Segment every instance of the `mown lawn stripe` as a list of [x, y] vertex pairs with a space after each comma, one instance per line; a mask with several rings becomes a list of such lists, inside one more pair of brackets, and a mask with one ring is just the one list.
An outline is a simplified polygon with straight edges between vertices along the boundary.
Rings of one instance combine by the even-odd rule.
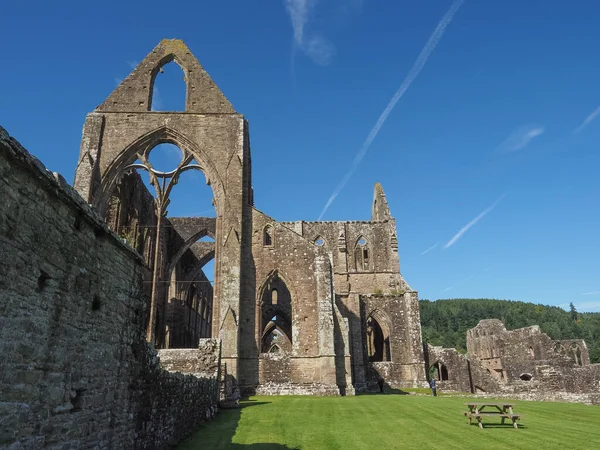
[[446, 450], [455, 448], [476, 447], [491, 449], [507, 449], [555, 448], [582, 449], [600, 448], [600, 407], [561, 403], [516, 401], [515, 413], [522, 414], [521, 427], [516, 431], [509, 421], [501, 428], [499, 418], [486, 419], [482, 431], [476, 424], [469, 426], [462, 412], [469, 398], [385, 394], [381, 395], [361, 395], [353, 397], [306, 397], [302, 396], [254, 397], [243, 403], [240, 409], [220, 411], [216, 420], [201, 426], [197, 432], [181, 445], [180, 449], [243, 449], [248, 446], [259, 449], [304, 449], [308, 450], [367, 449], [434, 449]]

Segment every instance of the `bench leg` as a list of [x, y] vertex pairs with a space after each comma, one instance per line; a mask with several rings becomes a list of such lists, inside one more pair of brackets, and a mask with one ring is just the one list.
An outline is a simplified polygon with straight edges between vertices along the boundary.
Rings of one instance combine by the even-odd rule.
[[514, 428], [518, 429], [518, 427], [517, 423], [516, 418], [511, 419], [513, 420], [513, 424]]
[[480, 417], [478, 417], [478, 423], [480, 428], [483, 429], [483, 427], [482, 422]]
[[501, 425], [504, 425], [505, 423], [505, 417], [502, 417], [501, 420]]

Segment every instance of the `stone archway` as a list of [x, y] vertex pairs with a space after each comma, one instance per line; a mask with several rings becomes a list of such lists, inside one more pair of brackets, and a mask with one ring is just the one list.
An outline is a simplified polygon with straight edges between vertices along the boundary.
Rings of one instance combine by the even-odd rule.
[[390, 330], [389, 323], [386, 316], [380, 310], [373, 310], [368, 316], [366, 322], [366, 332], [367, 354], [370, 362], [388, 362], [392, 360], [391, 354], [390, 337]]

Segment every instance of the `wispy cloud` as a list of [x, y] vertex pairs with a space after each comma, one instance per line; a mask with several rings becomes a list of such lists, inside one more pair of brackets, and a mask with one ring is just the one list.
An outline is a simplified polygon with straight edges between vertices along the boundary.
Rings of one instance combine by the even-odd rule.
[[441, 242], [437, 242], [437, 243], [427, 249], [420, 254], [423, 255], [429, 252], [437, 247], [440, 243]]
[[292, 63], [292, 72], [294, 69], [294, 62], [295, 52], [298, 48], [318, 64], [325, 65], [329, 63], [335, 52], [335, 48], [331, 42], [315, 32], [307, 33], [306, 28], [318, 0], [284, 0], [285, 7], [290, 17], [293, 30]]
[[584, 129], [586, 127], [593, 121], [594, 121], [597, 116], [600, 115], [600, 106], [598, 106], [593, 112], [586, 117], [579, 127], [576, 128], [573, 132], [573, 133], [577, 133]]
[[130, 69], [134, 69], [138, 66], [139, 62], [134, 60], [133, 61], [129, 61], [125, 62], [132, 68]]
[[117, 86], [121, 84], [123, 80], [117, 77], [114, 78], [115, 83]]
[[448, 242], [444, 247], [446, 249], [450, 247], [454, 244], [472, 227], [486, 215], [493, 210], [498, 203], [507, 195], [504, 194], [498, 198], [494, 203], [483, 211], [477, 216], [472, 220], [460, 229]]
[[455, 0], [451, 7], [442, 18], [414, 63], [409, 72], [373, 127], [353, 161], [352, 166], [332, 193], [321, 213], [318, 220], [320, 220], [350, 179], [367, 152], [370, 146], [396, 104], [408, 89], [425, 65], [433, 51], [439, 42], [445, 30], [462, 4], [464, 0]]
[[512, 152], [525, 148], [533, 139], [543, 134], [545, 131], [544, 127], [537, 125], [526, 125], [514, 130], [505, 141], [500, 144], [499, 148], [501, 151]]
[[600, 290], [596, 291], [594, 291], [582, 293], [582, 295], [600, 295]]

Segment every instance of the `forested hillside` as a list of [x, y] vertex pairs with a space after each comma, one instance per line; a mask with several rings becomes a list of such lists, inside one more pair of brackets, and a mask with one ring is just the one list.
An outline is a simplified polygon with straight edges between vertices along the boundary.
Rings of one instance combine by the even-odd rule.
[[496, 318], [502, 320], [508, 330], [534, 325], [539, 325], [542, 331], [548, 334], [552, 339], [571, 339], [580, 338], [585, 340], [589, 350], [591, 362], [596, 363], [600, 362], [600, 313], [579, 313], [571, 304], [571, 311], [567, 312], [558, 307], [516, 301], [485, 299], [451, 299], [438, 301], [420, 300], [420, 309], [423, 339], [432, 345], [457, 348], [459, 351], [466, 352], [466, 331], [475, 326], [480, 320]]

